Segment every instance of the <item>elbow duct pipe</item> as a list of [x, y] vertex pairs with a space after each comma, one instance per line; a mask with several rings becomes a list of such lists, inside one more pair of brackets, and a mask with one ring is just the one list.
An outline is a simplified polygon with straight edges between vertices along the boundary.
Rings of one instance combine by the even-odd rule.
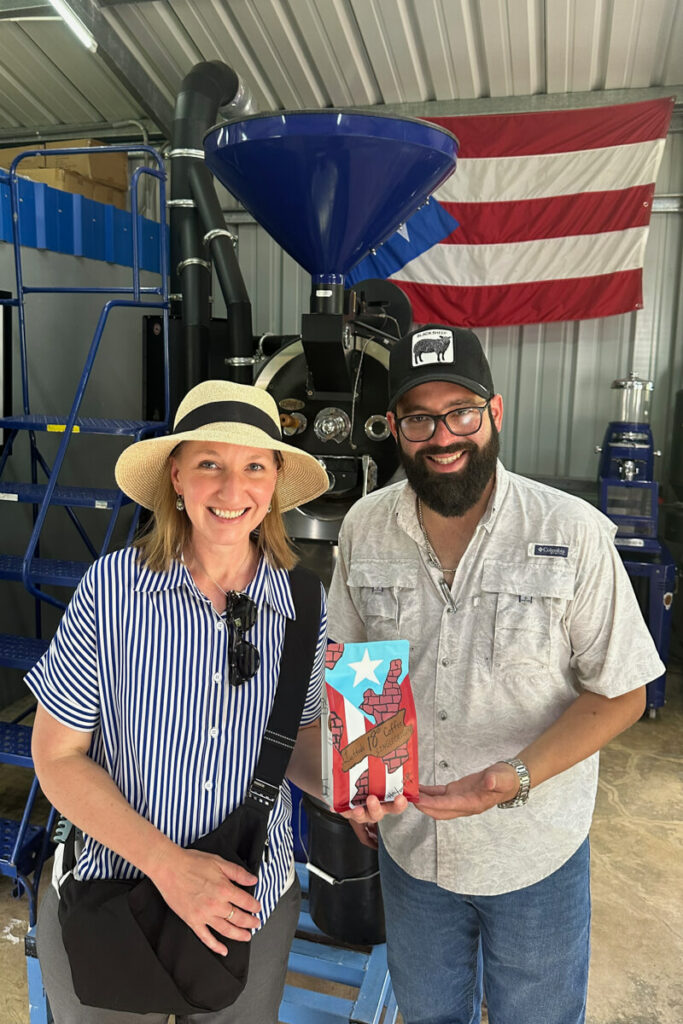
[[[173, 132], [170, 215], [171, 287], [174, 312], [181, 313], [183, 328], [184, 366], [178, 368], [184, 392], [208, 376], [211, 271], [210, 252], [203, 238], [211, 231], [225, 228], [224, 218], [216, 195], [212, 177], [204, 165], [203, 137], [206, 131], [217, 121], [219, 108], [230, 105], [236, 113], [250, 102], [236, 73], [219, 60], [196, 64], [184, 79], [176, 102]], [[217, 269], [228, 312], [228, 356], [247, 360], [253, 353], [250, 305], [231, 242], [225, 235], [217, 235], [211, 245], [211, 254], [217, 259]], [[252, 365], [237, 362], [231, 375], [234, 379], [252, 381]]]

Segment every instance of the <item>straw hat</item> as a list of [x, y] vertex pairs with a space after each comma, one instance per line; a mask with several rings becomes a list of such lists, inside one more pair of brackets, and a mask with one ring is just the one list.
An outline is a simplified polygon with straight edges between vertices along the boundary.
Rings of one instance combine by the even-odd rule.
[[138, 503], [152, 510], [168, 470], [168, 456], [181, 441], [212, 441], [279, 451], [283, 460], [283, 468], [279, 474], [275, 492], [283, 512], [310, 501], [325, 492], [329, 485], [327, 474], [316, 458], [300, 449], [283, 443], [277, 406], [271, 395], [261, 388], [222, 380], [209, 380], [196, 385], [184, 398], [177, 409], [173, 432], [165, 436], [140, 441], [131, 445], [120, 455], [115, 468], [116, 481], [122, 491]]

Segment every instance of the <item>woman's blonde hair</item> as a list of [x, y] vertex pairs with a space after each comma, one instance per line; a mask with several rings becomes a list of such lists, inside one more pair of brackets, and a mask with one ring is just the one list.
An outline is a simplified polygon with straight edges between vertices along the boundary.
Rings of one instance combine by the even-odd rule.
[[[168, 571], [173, 561], [179, 559], [191, 540], [192, 526], [186, 511], [177, 509], [177, 495], [172, 483], [170, 473], [170, 457], [178, 453], [179, 444], [169, 456], [168, 470], [162, 490], [157, 496], [152, 516], [142, 534], [132, 544], [139, 549], [139, 562], [154, 572]], [[298, 560], [291, 546], [279, 508], [277, 493], [273, 493], [271, 507], [254, 536], [259, 554], [265, 556], [271, 566], [277, 569], [292, 569]], [[274, 451], [279, 475], [286, 471], [280, 452]]]

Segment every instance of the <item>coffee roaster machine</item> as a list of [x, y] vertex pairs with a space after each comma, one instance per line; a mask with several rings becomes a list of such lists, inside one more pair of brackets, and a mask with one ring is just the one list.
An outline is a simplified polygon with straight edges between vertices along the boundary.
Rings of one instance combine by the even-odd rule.
[[[218, 61], [197, 65], [185, 79], [177, 100], [171, 160], [171, 390], [173, 407], [188, 388], [206, 377], [218, 376], [267, 388], [278, 403], [284, 435], [320, 460], [330, 479], [327, 493], [302, 509], [288, 513], [287, 531], [305, 549], [315, 546], [315, 565], [325, 579], [325, 549], [331, 553], [344, 514], [357, 498], [388, 482], [397, 469], [396, 449], [386, 419], [388, 361], [391, 345], [411, 327], [412, 312], [406, 295], [388, 281], [374, 280], [346, 290], [345, 275], [369, 252], [385, 242], [455, 169], [458, 144], [451, 132], [417, 119], [343, 109], [254, 114], [236, 73]], [[219, 180], [255, 219], [311, 276], [310, 304], [297, 335], [254, 337], [248, 296], [213, 180]], [[210, 295], [212, 265], [226, 303], [227, 321], [212, 318]], [[148, 353], [160, 348], [158, 326], [151, 320]], [[148, 359], [147, 381], [155, 380]], [[156, 403], [147, 395], [149, 412]]]
[[[662, 660], [666, 663], [669, 652], [672, 608], [676, 575], [676, 564], [669, 550], [659, 538], [659, 485], [655, 479], [654, 463], [661, 453], [655, 450], [650, 421], [650, 402], [654, 382], [639, 378], [633, 371], [628, 378], [614, 380], [611, 386], [614, 393], [614, 418], [608, 423], [602, 446], [596, 446], [596, 453], [600, 455], [598, 475], [600, 508], [617, 526], [615, 542], [634, 587], [642, 611]], [[665, 674], [647, 685], [647, 712], [652, 718], [665, 701]]]

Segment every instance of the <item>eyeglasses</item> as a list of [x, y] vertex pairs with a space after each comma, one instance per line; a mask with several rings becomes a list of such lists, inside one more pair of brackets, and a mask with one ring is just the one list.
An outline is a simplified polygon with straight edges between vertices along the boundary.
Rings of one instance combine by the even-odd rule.
[[417, 413], [395, 418], [398, 428], [405, 439], [412, 442], [419, 442], [429, 440], [434, 434], [439, 422], [443, 422], [450, 433], [455, 436], [467, 436], [475, 433], [480, 429], [484, 411], [489, 406], [490, 398], [483, 406], [459, 407], [440, 415]]
[[257, 647], [243, 638], [243, 634], [250, 630], [256, 622], [258, 607], [254, 601], [245, 594], [231, 592], [227, 594], [226, 609], [226, 618], [229, 629], [228, 661], [230, 683], [235, 686], [240, 686], [255, 675], [260, 665], [260, 656]]

